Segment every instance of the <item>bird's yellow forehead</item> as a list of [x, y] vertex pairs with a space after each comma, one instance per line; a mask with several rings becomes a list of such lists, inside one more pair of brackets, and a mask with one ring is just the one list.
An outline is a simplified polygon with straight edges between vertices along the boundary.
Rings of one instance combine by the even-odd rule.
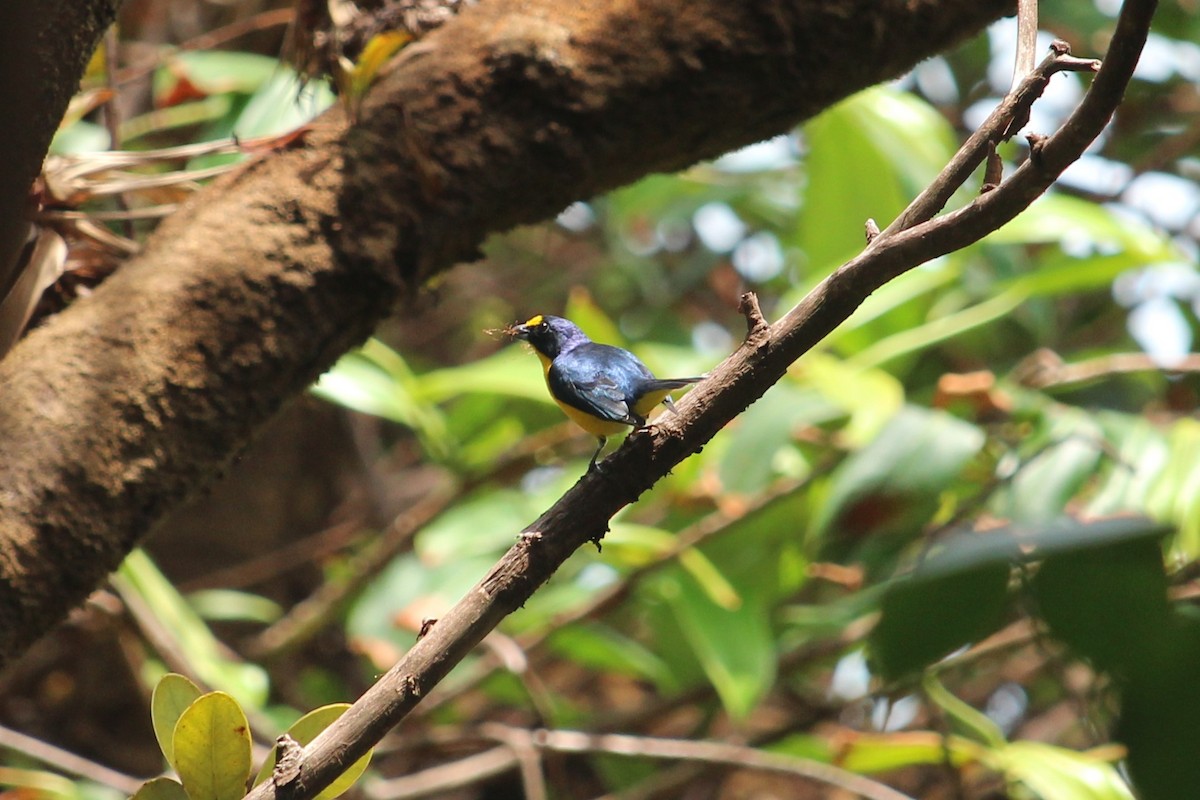
[[536, 315], [525, 322], [524, 325], [530, 327], [537, 326], [543, 322], [543, 315]]

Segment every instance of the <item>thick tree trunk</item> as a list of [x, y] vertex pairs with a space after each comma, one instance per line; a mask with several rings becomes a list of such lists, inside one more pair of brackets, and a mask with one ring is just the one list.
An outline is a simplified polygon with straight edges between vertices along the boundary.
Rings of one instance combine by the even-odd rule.
[[208, 483], [274, 411], [371, 330], [397, 299], [438, 271], [475, 254], [487, 233], [546, 218], [568, 204], [652, 172], [672, 170], [785, 130], [841, 97], [890, 76], [977, 31], [1008, 8], [1008, 0], [646, 0], [618, 3], [607, 0], [486, 0], [407, 50], [372, 91], [353, 127], [336, 110], [321, 118], [298, 146], [260, 158], [207, 190], [158, 230], [144, 251], [94, 293], [30, 336], [0, 366], [0, 660], [12, 657], [78, 603], [173, 506]]
[[69, 101], [77, 89], [86, 64], [101, 37], [114, 20], [121, 0], [16, 0], [0, 3], [0, 120], [0, 138], [5, 156], [0, 161], [0, 301], [15, 281], [19, 258], [29, 230], [29, 213], [36, 205], [30, 201], [31, 186]]

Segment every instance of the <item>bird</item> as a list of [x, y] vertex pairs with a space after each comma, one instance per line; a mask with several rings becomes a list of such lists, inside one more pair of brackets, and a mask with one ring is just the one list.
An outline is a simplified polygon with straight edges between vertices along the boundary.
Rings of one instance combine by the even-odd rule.
[[511, 336], [527, 341], [541, 361], [547, 386], [552, 397], [569, 419], [598, 439], [598, 446], [589, 463], [588, 473], [597, 469], [597, 460], [606, 445], [608, 437], [626, 430], [645, 427], [647, 414], [660, 402], [675, 411], [670, 392], [704, 379], [700, 377], [658, 379], [633, 353], [619, 347], [593, 342], [577, 325], [563, 317], [539, 314], [522, 323], [508, 326], [505, 330]]

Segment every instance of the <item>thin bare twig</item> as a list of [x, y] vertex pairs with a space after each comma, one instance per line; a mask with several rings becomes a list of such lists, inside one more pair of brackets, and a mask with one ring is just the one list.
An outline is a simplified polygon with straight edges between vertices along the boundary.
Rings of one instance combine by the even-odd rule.
[[139, 208], [114, 211], [70, 211], [54, 209], [44, 209], [37, 214], [40, 221], [56, 221], [71, 222], [83, 220], [107, 221], [122, 221], [144, 219], [157, 219], [169, 216], [178, 210], [178, 204], [161, 204]]
[[489, 724], [480, 729], [485, 735], [503, 742], [502, 746], [454, 762], [395, 779], [375, 783], [367, 789], [372, 800], [411, 800], [469, 785], [520, 766], [519, 750], [539, 750], [568, 753], [586, 753], [672, 760], [780, 773], [828, 785], [869, 800], [913, 800], [908, 796], [880, 782], [821, 761], [772, 753], [751, 746], [720, 742], [683, 740], [654, 737], [542, 729], [530, 731], [505, 725]]
[[[306, 748], [298, 798], [312, 797], [373, 746], [506, 616], [524, 602], [580, 545], [602, 537], [612, 516], [647, 490], [685, 457], [704, 445], [726, 424], [782, 377], [791, 364], [842, 322], [875, 290], [895, 277], [931, 259], [973, 243], [1015, 217], [1047, 189], [1101, 132], [1120, 102], [1144, 44], [1157, 3], [1152, 0], [1126, 0], [1104, 64], [1075, 113], [1009, 179], [957, 211], [931, 219], [945, 201], [940, 194], [962, 184], [971, 169], [961, 173], [964, 159], [958, 157], [908, 210], [857, 257], [834, 272], [789, 313], [723, 362], [679, 404], [679, 413], [644, 431], [635, 432], [607, 462], [608, 470], [586, 474], [564, 497], [532, 524], [492, 570], [339, 719]], [[1006, 98], [1007, 119], [994, 120], [998, 130], [1008, 131], [1022, 107]], [[1049, 71], [1081, 66], [1064, 52], [1053, 53]], [[275, 789], [264, 783], [250, 793], [249, 800], [269, 800]], [[967, 143], [981, 159], [991, 135]], [[1049, 77], [1037, 69], [1029, 80]]]
[[288, 7], [265, 11], [235, 22], [213, 31], [208, 31], [173, 48], [165, 48], [164, 52], [137, 64], [128, 66], [116, 74], [115, 81], [117, 85], [125, 84], [148, 75], [160, 66], [168, 58], [175, 53], [202, 50], [212, 50], [223, 44], [247, 34], [271, 28], [290, 24], [295, 16], [294, 8]]
[[1033, 71], [1036, 58], [1037, 37], [1039, 22], [1038, 0], [1018, 0], [1017, 17], [1018, 32], [1012, 86], [1012, 90], [1016, 90], [1023, 80]]
[[1192, 354], [1166, 367], [1145, 353], [1123, 353], [1106, 355], [1073, 363], [1065, 363], [1055, 352], [1045, 349], [1040, 349], [1024, 359], [1013, 369], [1012, 377], [1024, 386], [1037, 389], [1044, 389], [1093, 381], [1120, 375], [1142, 372], [1160, 372], [1170, 374], [1200, 372], [1200, 355]]
[[767, 752], [753, 747], [721, 742], [695, 741], [614, 734], [596, 734], [574, 731], [535, 730], [529, 733], [530, 744], [535, 748], [559, 752], [590, 753], [699, 762], [792, 775], [836, 787], [857, 796], [874, 800], [913, 800], [908, 796], [881, 783], [825, 762]]
[[63, 772], [107, 786], [127, 795], [134, 794], [143, 782], [138, 779], [124, 774], [53, 745], [9, 728], [0, 726], [0, 747], [25, 755]]
[[[403, 800], [449, 791], [516, 768], [518, 760], [507, 747], [500, 747], [452, 763], [429, 768], [406, 776], [370, 784], [365, 789], [370, 800]], [[671, 716], [677, 709], [710, 703], [716, 697], [712, 683], [701, 683], [691, 689], [632, 710], [594, 717], [590, 721], [590, 734], [596, 734], [639, 729]], [[778, 659], [777, 672], [781, 679], [811, 668], [815, 664], [828, 661], [849, 647], [862, 642], [871, 626], [859, 624], [850, 626], [837, 638], [807, 644], [785, 653]], [[762, 731], [747, 745], [760, 746], [790, 732], [806, 729], [821, 721], [832, 721], [837, 715], [837, 707], [812, 704], [811, 713], [798, 720], [793, 716], [784, 727]], [[682, 764], [655, 777], [652, 786], [642, 785], [641, 791], [669, 790], [695, 778], [695, 770], [685, 770]], [[461, 733], [448, 735], [444, 728], [437, 732], [421, 734], [421, 746], [429, 745], [431, 735], [441, 745], [456, 749], [479, 738]], [[403, 735], [395, 734], [382, 742], [376, 752], [395, 752], [413, 746]]]
[[365, 794], [373, 800], [412, 800], [434, 794], [446, 793], [475, 784], [508, 772], [518, 765], [517, 756], [510, 747], [501, 745], [465, 758], [385, 781], [375, 781], [365, 785]]
[[547, 800], [548, 794], [542, 769], [539, 747], [526, 730], [517, 727], [500, 725], [491, 725], [484, 728], [486, 734], [501, 742], [514, 754], [521, 775], [525, 800]]
[[[120, 44], [115, 25], [106, 33], [103, 45], [105, 62], [104, 69], [106, 87], [111, 94], [108, 100], [103, 107], [102, 119], [109, 134], [109, 148], [119, 151], [122, 147], [121, 129], [122, 119], [120, 104], [120, 95], [116, 88], [115, 76], [119, 66]], [[132, 219], [121, 219], [123, 235], [132, 241], [135, 235]], [[115, 196], [119, 210], [125, 212], [129, 210], [128, 198], [121, 192]]]

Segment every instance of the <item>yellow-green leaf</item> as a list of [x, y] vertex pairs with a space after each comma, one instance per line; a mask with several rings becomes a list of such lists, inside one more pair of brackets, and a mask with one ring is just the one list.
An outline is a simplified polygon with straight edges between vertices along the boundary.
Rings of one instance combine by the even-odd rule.
[[152, 724], [156, 738], [166, 760], [174, 767], [173, 735], [179, 719], [187, 708], [202, 695], [202, 691], [189, 679], [179, 674], [169, 673], [160, 680], [153, 691], [151, 702]]
[[133, 796], [131, 800], [189, 800], [187, 793], [179, 782], [167, 777], [159, 777], [150, 780], [143, 784]]
[[6, 797], [21, 798], [30, 797], [39, 800], [78, 800], [79, 791], [71, 780], [51, 772], [35, 769], [23, 769], [12, 767], [0, 766], [0, 786], [7, 790], [1, 793]]
[[1133, 800], [1133, 794], [1114, 766], [1097, 757], [1040, 742], [1020, 741], [1008, 745], [998, 755], [997, 761], [1011, 780], [1019, 781], [1043, 800]]
[[205, 686], [226, 691], [249, 707], [260, 707], [265, 702], [269, 683], [265, 670], [261, 666], [232, 658], [201, 618], [143, 550], [135, 548], [112, 576], [112, 583], [122, 597], [131, 597], [152, 610], [157, 623], [171, 634], [190, 669]]
[[[665, 556], [678, 542], [673, 534], [658, 528], [626, 522], [614, 522], [605, 538], [605, 544], [612, 547], [617, 560], [640, 565], [649, 563]], [[680, 565], [689, 572], [713, 603], [727, 610], [737, 610], [742, 601], [737, 591], [714, 563], [698, 549], [690, 548], [677, 555]]]
[[390, 30], [373, 36], [367, 43], [356, 62], [351, 62], [346, 58], [341, 58], [340, 69], [335, 76], [341, 92], [352, 114], [356, 114], [362, 99], [382, 68], [394, 54], [414, 39], [408, 31]]
[[1005, 746], [1004, 734], [992, 719], [956, 696], [945, 688], [933, 675], [927, 675], [922, 684], [927, 696], [946, 713], [952, 723], [975, 741], [992, 748], [997, 749]]
[[174, 764], [190, 800], [240, 800], [245, 793], [245, 785], [251, 770], [251, 739], [247, 720], [241, 708], [231, 696], [222, 692], [212, 692], [197, 699], [184, 711], [175, 727], [173, 740]]
[[[306, 746], [321, 732], [330, 725], [351, 706], [347, 703], [337, 703], [320, 707], [309, 712], [298, 720], [288, 729], [287, 734], [302, 746]], [[315, 800], [332, 800], [347, 791], [365, 771], [373, 753], [369, 752], [353, 764], [326, 788], [317, 795]], [[271, 777], [275, 766], [277, 755], [277, 748], [272, 748], [255, 780], [255, 786]]]
[[978, 760], [985, 754], [984, 748], [974, 742], [959, 736], [944, 736], [937, 733], [921, 731], [877, 734], [863, 733], [847, 736], [846, 741], [837, 754], [837, 764], [847, 770], [863, 773], [873, 773], [890, 771], [915, 765], [932, 764], [945, 764], [948, 758], [953, 765], [958, 766]]

